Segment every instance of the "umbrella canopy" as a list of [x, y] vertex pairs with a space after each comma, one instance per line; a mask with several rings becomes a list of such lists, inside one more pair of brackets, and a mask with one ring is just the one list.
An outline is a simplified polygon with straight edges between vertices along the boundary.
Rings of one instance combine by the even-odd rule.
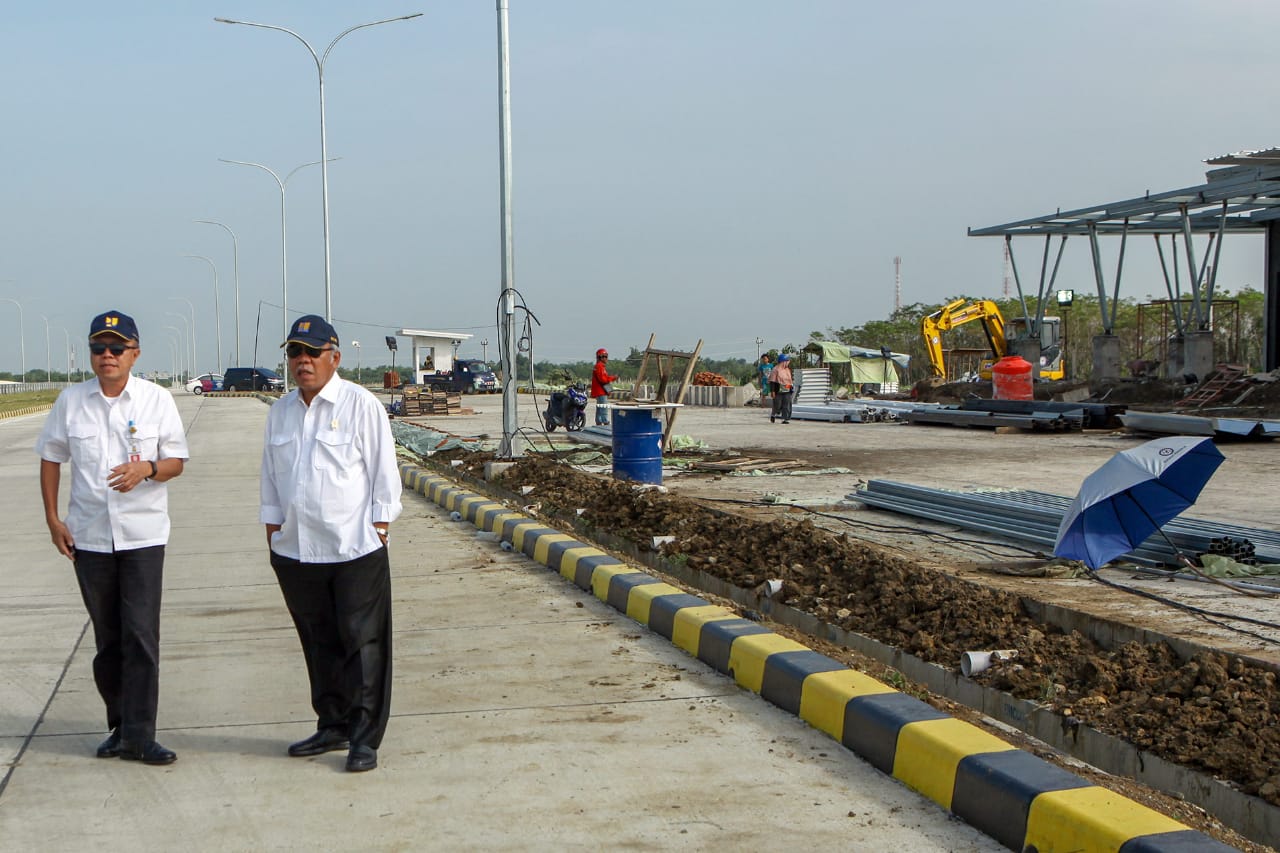
[[1157, 439], [1119, 453], [1086, 478], [1060, 524], [1054, 556], [1080, 560], [1093, 569], [1136, 548], [1161, 526], [1193, 504], [1204, 486], [1224, 459], [1209, 437], [1174, 436]]

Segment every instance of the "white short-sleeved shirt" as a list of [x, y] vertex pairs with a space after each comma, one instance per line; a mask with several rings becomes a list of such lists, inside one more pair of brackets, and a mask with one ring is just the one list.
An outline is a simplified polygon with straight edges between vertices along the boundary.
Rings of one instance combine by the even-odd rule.
[[167, 508], [167, 484], [147, 479], [124, 494], [109, 488], [110, 469], [127, 462], [134, 453], [143, 461], [190, 457], [181, 419], [171, 393], [154, 383], [130, 376], [122, 393], [114, 399], [104, 396], [97, 377], [61, 391], [38, 439], [35, 450], [42, 459], [59, 464], [71, 461], [71, 484], [67, 524], [77, 549], [102, 553], [167, 544], [170, 526]]
[[282, 526], [272, 537], [270, 549], [281, 556], [312, 563], [346, 562], [383, 547], [372, 523], [392, 522], [401, 514], [401, 483], [395, 456], [395, 446], [385, 409], [373, 394], [335, 374], [307, 406], [296, 388], [276, 402], [268, 413], [262, 462], [260, 520], [264, 523]]

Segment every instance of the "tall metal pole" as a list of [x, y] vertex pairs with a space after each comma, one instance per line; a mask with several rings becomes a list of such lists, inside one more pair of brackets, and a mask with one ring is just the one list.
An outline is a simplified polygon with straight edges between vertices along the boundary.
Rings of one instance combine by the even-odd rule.
[[216, 266], [212, 260], [205, 256], [201, 255], [188, 254], [183, 257], [202, 259], [209, 264], [213, 272], [213, 283], [215, 303], [215, 331], [217, 339], [216, 344], [216, 370], [220, 375], [223, 371], [221, 356], [220, 301]]
[[47, 359], [46, 378], [46, 383], [51, 382], [51, 366], [52, 362], [51, 357], [50, 328], [48, 317], [40, 313], [46, 327], [46, 355]]
[[[185, 367], [187, 355], [186, 353], [187, 345], [187, 341], [185, 329], [181, 329], [177, 326], [167, 325], [164, 329], [173, 331], [183, 354], [182, 366]], [[170, 312], [165, 313], [174, 316], [181, 316], [175, 315]]]
[[331, 51], [340, 40], [353, 31], [382, 24], [418, 18], [423, 13], [415, 13], [409, 15], [366, 23], [351, 27], [336, 36], [326, 49], [323, 56], [318, 55], [309, 42], [292, 30], [280, 26], [221, 18], [215, 18], [215, 22], [245, 25], [284, 32], [299, 40], [310, 52], [317, 67], [319, 87], [322, 188], [324, 261], [325, 281], [325, 320], [332, 322], [328, 193], [324, 93], [324, 66]]
[[230, 227], [218, 221], [201, 219], [194, 222], [205, 224], [214, 224], [226, 230], [233, 240], [233, 271], [235, 316], [234, 320], [235, 340], [235, 362], [237, 366], [243, 366], [240, 349], [240, 307], [238, 277], [238, 241], [235, 234]]
[[192, 379], [191, 369], [193, 365], [191, 363], [191, 351], [189, 346], [190, 334], [186, 316], [176, 312], [168, 312], [166, 311], [164, 315], [179, 318], [182, 322], [182, 333], [183, 357], [182, 361], [187, 373], [186, 380]]
[[66, 348], [66, 365], [67, 363], [66, 379], [67, 383], [73, 382], [71, 373], [72, 367], [72, 346], [69, 331], [64, 327], [61, 328], [64, 333]]
[[517, 397], [517, 344], [515, 330], [515, 308], [511, 192], [512, 183], [511, 168], [509, 49], [508, 44], [508, 0], [496, 0], [499, 53], [499, 132], [500, 154], [500, 231], [502, 263], [500, 301], [502, 314], [500, 319], [499, 338], [500, 359], [503, 365], [503, 436], [499, 449], [499, 458], [513, 459], [522, 455], [518, 434]]
[[193, 375], [198, 368], [198, 358], [196, 346], [195, 312], [193, 303], [188, 299], [184, 297], [168, 297], [171, 299], [185, 302], [189, 307], [191, 314], [191, 371]]
[[[270, 174], [276, 182], [280, 191], [281, 203], [282, 284], [282, 341], [287, 337], [290, 324], [288, 318], [287, 255], [286, 196], [286, 190], [289, 179], [302, 168], [313, 165], [317, 165], [322, 161], [315, 161], [297, 166], [282, 179], [275, 171], [260, 163], [219, 158], [220, 162], [256, 167]], [[286, 392], [288, 389], [288, 371], [284, 370], [283, 374]], [[329, 158], [330, 162], [342, 159], [339, 157]]]
[[15, 299], [7, 297], [0, 297], [0, 300], [9, 302], [17, 306], [19, 317], [20, 346], [21, 360], [21, 381], [26, 382], [25, 346], [24, 319], [22, 305]]

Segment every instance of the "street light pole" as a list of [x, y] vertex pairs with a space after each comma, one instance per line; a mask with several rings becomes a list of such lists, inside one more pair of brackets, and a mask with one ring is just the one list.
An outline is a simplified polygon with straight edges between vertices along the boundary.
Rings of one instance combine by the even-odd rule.
[[163, 313], [167, 316], [178, 318], [182, 321], [182, 329], [183, 335], [182, 339], [183, 353], [183, 357], [182, 362], [186, 369], [187, 374], [186, 379], [192, 378], [191, 370], [192, 366], [191, 361], [191, 349], [188, 344], [190, 335], [186, 316], [176, 312], [166, 312]]
[[215, 17], [216, 22], [249, 26], [280, 31], [293, 36], [307, 48], [316, 64], [319, 83], [322, 190], [325, 289], [325, 320], [332, 323], [328, 192], [324, 94], [324, 66], [331, 51], [340, 40], [353, 31], [382, 24], [418, 18], [422, 13], [414, 14], [366, 23], [351, 27], [336, 36], [326, 49], [323, 56], [318, 55], [309, 42], [292, 30], [280, 26]]
[[66, 345], [66, 361], [67, 365], [66, 380], [69, 385], [72, 381], [72, 357], [73, 349], [69, 332], [65, 327], [61, 327], [64, 334]]
[[217, 373], [223, 373], [221, 358], [220, 302], [216, 266], [212, 260], [205, 256], [201, 255], [188, 254], [183, 257], [202, 259], [209, 264], [213, 272], [213, 282], [215, 302], [215, 331], [217, 339], [216, 344], [216, 361]]
[[[275, 171], [260, 163], [219, 158], [220, 162], [255, 167], [265, 171], [273, 177], [279, 187], [281, 199], [281, 234], [282, 256], [282, 340], [287, 337], [290, 324], [288, 318], [287, 257], [286, 196], [286, 190], [289, 179], [302, 168], [313, 165], [317, 165], [322, 161], [315, 161], [297, 166], [282, 179]], [[288, 389], [288, 369], [283, 372], [286, 392]], [[342, 158], [329, 158], [330, 163]]]
[[238, 278], [238, 241], [234, 232], [227, 226], [220, 222], [212, 220], [194, 220], [198, 223], [218, 225], [229, 233], [233, 241], [233, 272], [235, 316], [234, 326], [235, 332], [235, 362], [238, 367], [243, 365], [240, 349], [240, 308]]
[[191, 371], [193, 376], [195, 370], [198, 369], [198, 357], [196, 347], [196, 333], [194, 305], [190, 300], [184, 297], [179, 297], [173, 296], [168, 298], [178, 301], [182, 301], [187, 304], [191, 313]]
[[9, 302], [17, 306], [19, 314], [20, 347], [22, 372], [21, 377], [21, 381], [26, 382], [25, 347], [24, 322], [22, 305], [15, 299], [8, 297], [0, 297], [0, 300]]
[[360, 349], [361, 345], [359, 341], [352, 341], [351, 345], [356, 349], [357, 355], [357, 384], [362, 384], [361, 379], [362, 379], [360, 363]]
[[[163, 328], [166, 330], [172, 330], [183, 353], [182, 365], [185, 367], [186, 357], [186, 338], [185, 329], [181, 329], [176, 326], [168, 325]], [[172, 314], [172, 312], [164, 312], [168, 315], [175, 316], [181, 316]]]
[[46, 326], [46, 356], [47, 360], [46, 377], [46, 383], [51, 382], [51, 357], [50, 328], [49, 321], [47, 316], [40, 314]]
[[487, 363], [487, 347], [488, 343], [487, 339], [483, 339], [481, 343], [482, 347], [482, 360]]

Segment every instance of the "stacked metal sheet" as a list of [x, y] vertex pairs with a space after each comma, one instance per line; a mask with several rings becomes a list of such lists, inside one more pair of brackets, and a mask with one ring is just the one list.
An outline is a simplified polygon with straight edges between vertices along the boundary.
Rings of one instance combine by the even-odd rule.
[[1280, 437], [1280, 421], [1209, 417], [1174, 414], [1129, 411], [1119, 417], [1126, 429], [1139, 432], [1159, 434], [1212, 436], [1216, 439], [1271, 439]]
[[985, 411], [972, 411], [956, 407], [940, 407], [933, 409], [916, 408], [905, 414], [904, 419], [909, 423], [994, 429], [998, 427], [1010, 427], [1040, 431], [1081, 430], [1085, 416], [1081, 409], [1063, 412], [1031, 411], [1022, 413]]
[[828, 368], [795, 369], [792, 374], [796, 384], [796, 390], [793, 402], [793, 416], [795, 406], [810, 405], [820, 405], [831, 396], [830, 372]]
[[1072, 402], [1002, 400], [971, 398], [961, 402], [961, 408], [968, 410], [1020, 414], [1035, 412], [1074, 413], [1082, 412], [1084, 417], [1084, 428], [1097, 429], [1116, 428], [1119, 424], [1119, 416], [1127, 410], [1125, 405], [1085, 402]]
[[[1057, 531], [1072, 499], [1054, 494], [1023, 490], [983, 490], [964, 492], [936, 489], [884, 480], [872, 480], [864, 487], [849, 494], [848, 498], [874, 507], [999, 535], [1012, 540], [1030, 543], [1051, 551], [1056, 542]], [[1259, 563], [1280, 563], [1280, 532], [1179, 516], [1164, 526], [1164, 533], [1184, 554], [1195, 555], [1212, 551], [1214, 540], [1226, 537], [1251, 543]], [[1122, 557], [1127, 560], [1154, 565], [1177, 564], [1177, 555], [1161, 535], [1156, 533], [1134, 551]]]
[[895, 401], [856, 398], [845, 400], [831, 399], [824, 402], [793, 405], [792, 418], [796, 420], [804, 420], [855, 423], [886, 422], [900, 422], [908, 412], [920, 409], [935, 409], [939, 407], [935, 404], [923, 404], [904, 401]]

